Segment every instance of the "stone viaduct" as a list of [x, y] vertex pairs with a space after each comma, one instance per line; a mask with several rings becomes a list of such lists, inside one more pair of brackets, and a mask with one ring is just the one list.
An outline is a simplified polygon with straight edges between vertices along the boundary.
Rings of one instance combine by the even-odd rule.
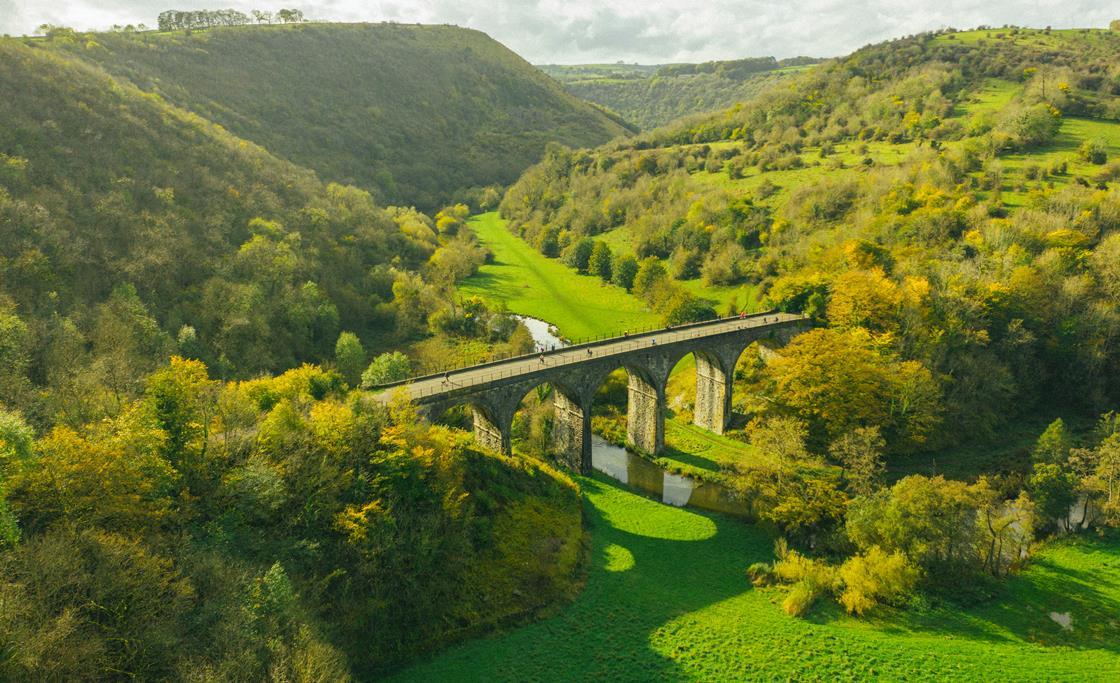
[[695, 358], [697, 381], [694, 423], [713, 432], [723, 433], [731, 418], [731, 389], [735, 365], [747, 346], [758, 340], [779, 346], [811, 326], [804, 316], [772, 312], [690, 324], [640, 334], [623, 336], [475, 366], [378, 387], [378, 399], [388, 402], [402, 393], [433, 418], [460, 404], [472, 407], [475, 436], [480, 445], [505, 453], [511, 452], [510, 434], [514, 415], [526, 395], [540, 385], [552, 386], [555, 412], [552, 437], [554, 454], [571, 469], [586, 473], [591, 469], [591, 412], [593, 396], [611, 372], [624, 367], [628, 376], [627, 434], [631, 446], [654, 455], [664, 447], [665, 388], [671, 371], [682, 358], [691, 353]]

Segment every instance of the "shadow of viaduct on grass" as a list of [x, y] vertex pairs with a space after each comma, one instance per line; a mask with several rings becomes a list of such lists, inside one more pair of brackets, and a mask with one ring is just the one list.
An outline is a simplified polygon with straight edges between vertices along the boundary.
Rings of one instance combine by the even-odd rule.
[[[772, 538], [758, 528], [727, 517], [671, 507], [637, 495], [598, 473], [580, 480], [592, 543], [588, 583], [575, 601], [547, 620], [451, 648], [429, 661], [398, 673], [394, 680], [544, 681], [549, 680], [693, 680], [698, 666], [709, 674], [722, 662], [730, 667], [720, 675], [777, 675], [781, 671], [823, 675], [830, 670], [852, 675], [869, 661], [880, 658], [878, 673], [914, 673], [930, 666], [963, 666], [958, 675], [966, 677], [994, 662], [1059, 668], [1049, 673], [1061, 676], [1077, 669], [1076, 660], [1067, 660], [1073, 650], [1097, 650], [1091, 661], [1108, 668], [1118, 663], [1110, 657], [1120, 650], [1116, 617], [1120, 612], [1120, 587], [1108, 563], [1120, 563], [1115, 541], [1098, 541], [1105, 569], [1091, 556], [1088, 568], [1041, 556], [1027, 574], [1010, 578], [995, 602], [966, 610], [943, 607], [924, 613], [898, 612], [859, 623], [844, 616], [837, 605], [826, 598], [805, 621], [786, 617], [773, 602], [779, 595], [752, 594], [743, 569], [752, 562], [772, 560]], [[1050, 609], [1075, 611], [1075, 631], [1069, 633], [1048, 618]], [[744, 646], [743, 637], [755, 648], [751, 661], [737, 661], [733, 649]], [[785, 650], [793, 640], [805, 652], [792, 658]], [[801, 669], [822, 658], [821, 671]], [[712, 619], [731, 618], [732, 623], [709, 623]], [[775, 649], [760, 654], [758, 647]]]
[[[400, 672], [398, 680], [669, 680], [690, 680], [676, 663], [651, 648], [650, 636], [669, 621], [752, 589], [742, 569], [750, 562], [768, 557], [772, 541], [763, 533], [731, 519], [668, 507], [658, 502], [625, 492], [616, 484], [597, 474], [581, 480], [585, 495], [585, 513], [592, 539], [589, 578], [579, 597], [555, 617], [522, 628], [456, 647], [417, 667]], [[629, 499], [608, 518], [589, 498], [625, 496]]]

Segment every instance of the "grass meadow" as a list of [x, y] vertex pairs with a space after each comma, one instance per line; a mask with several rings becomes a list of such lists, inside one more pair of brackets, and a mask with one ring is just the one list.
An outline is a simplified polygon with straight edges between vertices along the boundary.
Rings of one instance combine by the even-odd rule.
[[[581, 479], [591, 543], [587, 584], [575, 601], [550, 619], [461, 645], [398, 673], [393, 681], [601, 681], [862, 680], [1026, 680], [1109, 681], [1120, 676], [1120, 540], [1084, 539], [1055, 543], [1038, 554], [1028, 569], [1005, 583], [997, 600], [974, 609], [935, 604], [904, 612], [889, 611], [861, 621], [847, 616], [831, 604], [820, 603], [806, 620], [790, 617], [781, 610], [782, 589], [751, 587], [744, 570], [750, 563], [772, 559], [772, 538], [761, 529], [729, 518], [659, 504], [598, 475]], [[1053, 619], [1051, 613], [1070, 616], [1068, 629]]]

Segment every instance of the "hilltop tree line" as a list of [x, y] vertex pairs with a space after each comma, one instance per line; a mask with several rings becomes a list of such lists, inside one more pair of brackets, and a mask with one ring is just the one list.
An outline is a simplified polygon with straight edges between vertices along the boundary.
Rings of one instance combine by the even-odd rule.
[[296, 9], [282, 9], [275, 11], [252, 10], [249, 14], [233, 9], [221, 9], [219, 10], [194, 10], [190, 11], [168, 10], [161, 12], [158, 16], [158, 30], [163, 31], [202, 29], [220, 26], [234, 26], [254, 24], [299, 23], [305, 21], [303, 11]]
[[694, 64], [672, 64], [663, 66], [657, 70], [657, 76], [668, 77], [702, 74], [713, 74], [722, 78], [737, 80], [742, 80], [754, 74], [790, 66], [804, 66], [816, 63], [820, 60], [809, 57], [800, 57], [778, 60], [772, 56], [768, 57], [747, 58], [736, 60], [716, 61]]

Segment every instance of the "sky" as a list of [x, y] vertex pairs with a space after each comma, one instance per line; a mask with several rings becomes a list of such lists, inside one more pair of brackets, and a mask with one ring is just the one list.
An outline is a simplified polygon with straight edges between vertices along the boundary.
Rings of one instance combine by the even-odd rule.
[[[691, 62], [757, 56], [840, 56], [869, 43], [948, 26], [959, 28], [1011, 24], [1036, 27], [1105, 27], [1120, 16], [1120, 3], [1098, 0], [865, 0], [612, 0], [317, 0], [282, 6], [300, 9], [310, 19], [342, 21], [387, 21], [453, 24], [482, 30], [534, 63], [638, 62], [643, 63]], [[31, 34], [42, 22], [82, 29], [103, 29], [115, 24], [154, 24], [160, 10], [230, 7], [241, 10], [279, 9], [264, 2], [236, 0], [168, 0], [156, 3], [139, 0], [0, 0], [0, 34]]]

